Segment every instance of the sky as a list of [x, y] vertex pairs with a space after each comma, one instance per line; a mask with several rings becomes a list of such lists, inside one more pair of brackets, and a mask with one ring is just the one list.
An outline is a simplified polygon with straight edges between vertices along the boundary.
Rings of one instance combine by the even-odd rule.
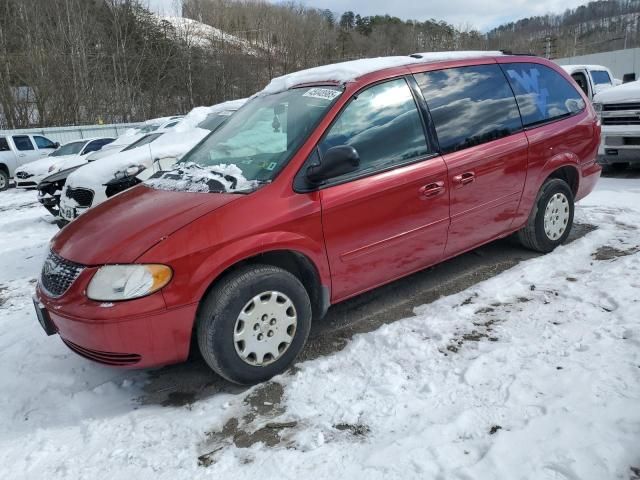
[[[311, 7], [331, 10], [339, 14], [350, 10], [363, 15], [388, 14], [405, 19], [425, 20], [432, 18], [445, 21], [456, 26], [470, 26], [485, 31], [504, 23], [526, 17], [551, 13], [561, 13], [566, 9], [587, 3], [587, 0], [437, 0], [396, 0], [392, 2], [388, 0], [298, 0], [304, 4]], [[157, 12], [167, 14], [175, 12], [176, 0], [142, 0], [149, 3], [150, 7]]]

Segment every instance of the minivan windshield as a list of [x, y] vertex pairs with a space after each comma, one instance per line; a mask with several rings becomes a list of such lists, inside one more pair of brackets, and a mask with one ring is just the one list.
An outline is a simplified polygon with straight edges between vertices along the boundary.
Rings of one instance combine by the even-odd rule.
[[192, 165], [206, 169], [214, 169], [218, 166], [223, 166], [228, 172], [231, 167], [248, 181], [267, 182], [272, 179], [298, 149], [342, 91], [339, 87], [330, 86], [297, 88], [269, 95], [260, 95], [252, 99], [182, 158], [176, 167]]
[[86, 142], [82, 141], [83, 142], [74, 142], [63, 145], [58, 149], [50, 154], [48, 155], [54, 157], [78, 154], [82, 149]]

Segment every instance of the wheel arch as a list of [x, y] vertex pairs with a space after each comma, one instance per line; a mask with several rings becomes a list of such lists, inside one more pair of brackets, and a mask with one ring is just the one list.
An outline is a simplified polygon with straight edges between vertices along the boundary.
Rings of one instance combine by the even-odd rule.
[[248, 265], [268, 265], [281, 268], [295, 276], [302, 284], [309, 295], [312, 307], [313, 321], [323, 317], [329, 307], [330, 297], [329, 285], [323, 285], [319, 269], [310, 256], [296, 249], [275, 247], [248, 256], [238, 260], [226, 266], [216, 275], [212, 278], [199, 300], [200, 306], [210, 292], [214, 288], [228, 276], [239, 269]]
[[551, 158], [545, 163], [543, 167], [539, 167], [529, 174], [525, 182], [523, 194], [516, 214], [512, 226], [512, 231], [517, 231], [525, 225], [534, 205], [535, 200], [540, 190], [546, 181], [552, 178], [559, 178], [566, 182], [569, 186], [575, 198], [580, 193], [580, 164], [579, 159], [574, 153], [561, 153]]
[[578, 167], [574, 164], [568, 164], [563, 166], [556, 168], [547, 175], [545, 179], [541, 182], [540, 187], [548, 180], [552, 178], [557, 178], [565, 181], [569, 186], [575, 199], [578, 192], [579, 184], [579, 172]]

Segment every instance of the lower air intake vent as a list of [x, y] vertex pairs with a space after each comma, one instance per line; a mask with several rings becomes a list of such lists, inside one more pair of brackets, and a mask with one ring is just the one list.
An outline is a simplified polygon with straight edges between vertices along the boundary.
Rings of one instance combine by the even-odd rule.
[[137, 364], [141, 359], [141, 355], [137, 354], [121, 353], [107, 352], [95, 350], [80, 346], [73, 343], [66, 339], [62, 338], [63, 342], [72, 350], [79, 355], [88, 359], [104, 364], [114, 366], [127, 366]]

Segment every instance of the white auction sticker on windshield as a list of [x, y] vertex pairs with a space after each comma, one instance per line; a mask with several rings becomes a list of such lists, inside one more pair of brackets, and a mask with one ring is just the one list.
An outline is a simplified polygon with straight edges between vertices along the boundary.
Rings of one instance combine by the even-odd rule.
[[341, 92], [337, 90], [332, 89], [320, 88], [312, 88], [303, 95], [304, 97], [308, 97], [324, 99], [331, 101], [341, 94]]

